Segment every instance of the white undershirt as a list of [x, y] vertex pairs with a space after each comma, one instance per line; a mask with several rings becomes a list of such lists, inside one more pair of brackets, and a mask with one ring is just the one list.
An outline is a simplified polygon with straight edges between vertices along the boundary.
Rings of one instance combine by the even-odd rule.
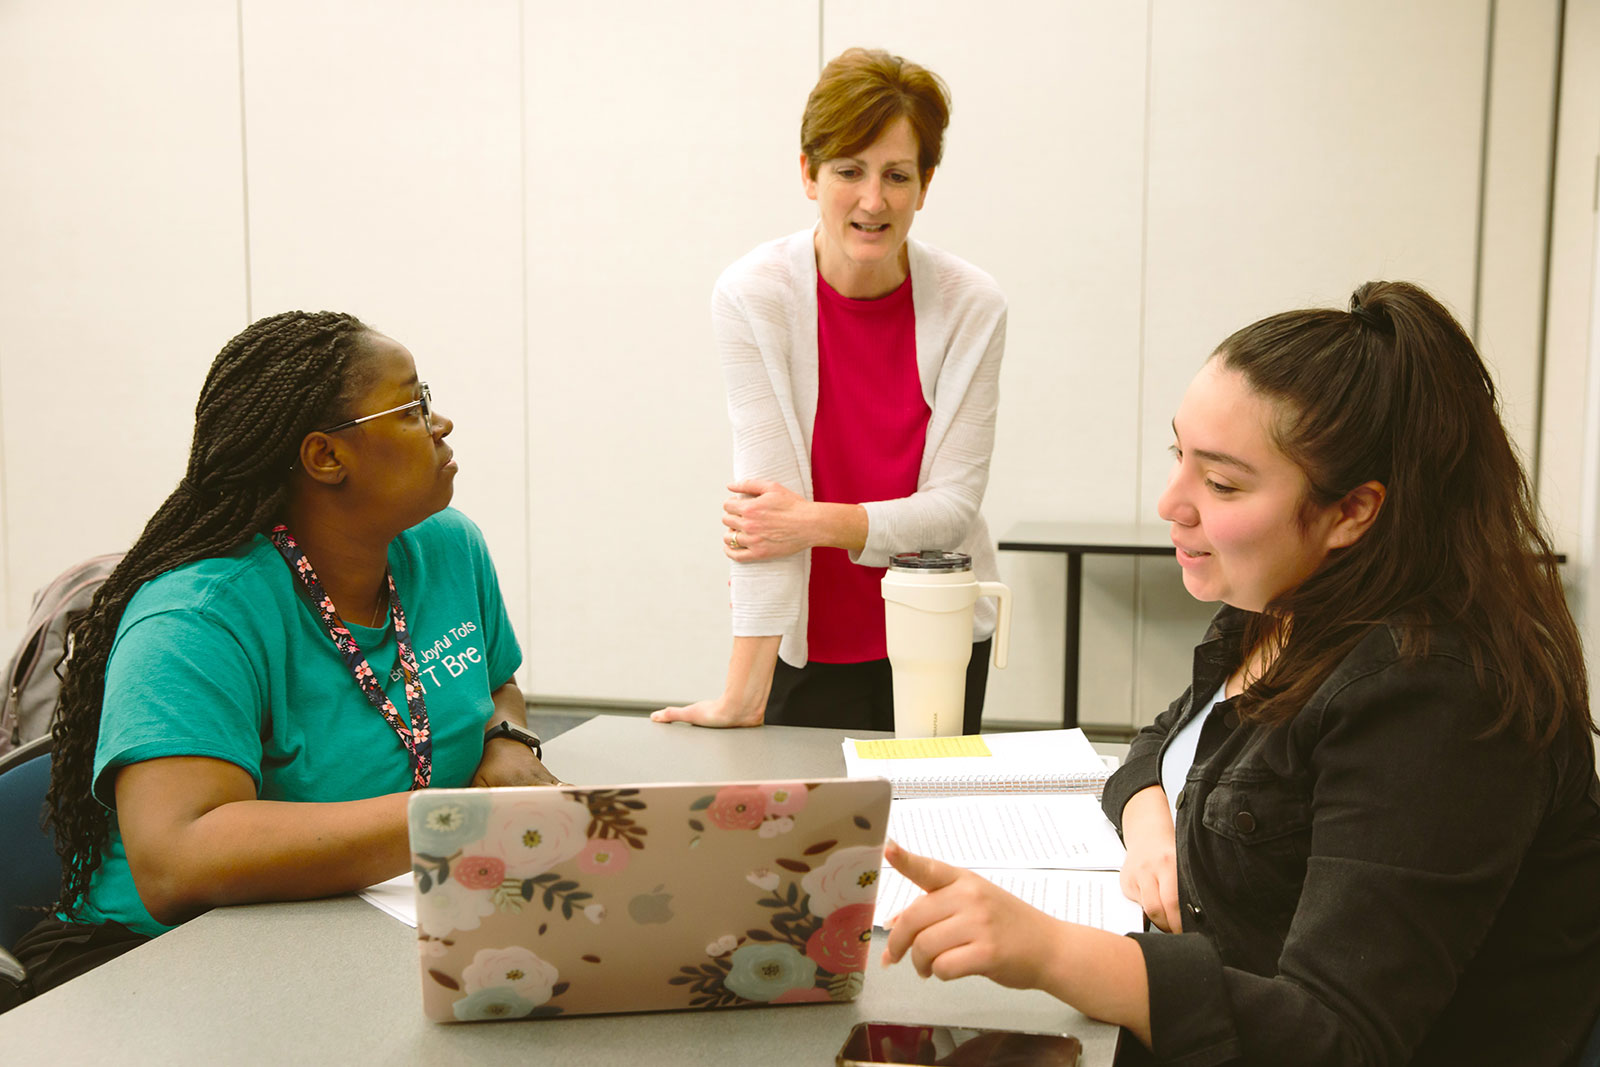
[[1171, 739], [1161, 757], [1161, 781], [1175, 825], [1178, 798], [1195, 759], [1199, 738], [1205, 722], [1216, 705], [1226, 699], [1226, 679], [1202, 710], [1191, 718]]

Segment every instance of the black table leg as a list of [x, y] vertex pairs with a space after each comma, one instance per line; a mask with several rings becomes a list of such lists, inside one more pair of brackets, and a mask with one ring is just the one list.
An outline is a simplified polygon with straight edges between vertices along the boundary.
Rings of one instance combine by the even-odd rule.
[[1064, 667], [1062, 728], [1072, 728], [1078, 726], [1078, 695], [1082, 578], [1082, 553], [1067, 551]]

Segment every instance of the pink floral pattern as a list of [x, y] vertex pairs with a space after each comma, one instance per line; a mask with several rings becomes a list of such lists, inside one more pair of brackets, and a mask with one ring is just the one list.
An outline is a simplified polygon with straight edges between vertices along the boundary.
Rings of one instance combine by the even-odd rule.
[[614, 874], [627, 868], [631, 854], [631, 849], [626, 843], [615, 839], [591, 838], [575, 859], [578, 867], [583, 873], [598, 874]]
[[500, 885], [506, 875], [506, 866], [503, 860], [489, 856], [469, 856], [457, 861], [455, 872], [456, 880], [465, 888], [476, 890], [492, 889]]
[[[763, 894], [757, 903], [770, 910], [769, 928], [751, 928], [742, 935], [724, 935], [706, 946], [707, 959], [680, 967], [668, 984], [689, 986], [691, 1007], [721, 1007], [750, 1002], [782, 1003], [852, 999], [860, 992], [869, 955], [873, 910], [882, 847], [854, 846], [839, 848], [837, 839], [824, 839], [806, 846], [799, 856], [782, 856], [773, 861], [778, 869], [758, 868], [745, 873], [744, 881]], [[803, 820], [804, 796], [813, 787], [804, 782], [727, 786], [692, 803], [689, 827], [699, 836], [709, 831], [692, 813], [702, 811], [717, 828], [736, 830], [759, 829], [763, 838], [793, 831]], [[855, 817], [858, 829], [871, 829], [865, 817]], [[775, 814], [769, 804], [779, 805], [792, 814]]]
[[823, 968], [835, 973], [861, 970], [866, 967], [870, 953], [873, 906], [869, 904], [852, 904], [833, 910], [806, 942], [806, 955]]
[[791, 816], [804, 809], [808, 794], [807, 784], [803, 782], [782, 782], [765, 784], [761, 787], [766, 797], [765, 811], [768, 816]]
[[[689, 863], [707, 837], [755, 830], [771, 843], [722, 892], [744, 914], [706, 941], [696, 938], [693, 956], [665, 978], [663, 1007], [719, 1008], [744, 1004], [844, 1001], [860, 994], [871, 946], [872, 899], [882, 849], [856, 845], [873, 826], [860, 810], [842, 820], [837, 803], [808, 795], [816, 786], [804, 782], [738, 783], [688, 796], [687, 828], [658, 826], [667, 809], [650, 816], [635, 789], [562, 789], [559, 803], [545, 791], [490, 801], [479, 791], [428, 792], [414, 796], [408, 816], [414, 840], [428, 843], [413, 855], [429, 1016], [463, 1020], [542, 1017], [589, 1010], [594, 994], [586, 966], [614, 953], [615, 944], [578, 959], [589, 925], [640, 922], [626, 898], [608, 899], [604, 877], [625, 869], [657, 832], [662, 847], [683, 848]], [[547, 913], [522, 928], [528, 940], [505, 948], [482, 949], [486, 932], [499, 928], [495, 912], [520, 912], [541, 904]], [[453, 932], [479, 930], [473, 956], [464, 957]], [[724, 837], [711, 846], [724, 855], [733, 842]], [[557, 943], [567, 946], [555, 957], [540, 946]], [[558, 975], [546, 958], [565, 960]], [[607, 903], [623, 917], [607, 919]]]
[[717, 793], [707, 810], [707, 817], [716, 825], [724, 829], [756, 829], [766, 817], [766, 793], [758, 787], [743, 785], [726, 786]]

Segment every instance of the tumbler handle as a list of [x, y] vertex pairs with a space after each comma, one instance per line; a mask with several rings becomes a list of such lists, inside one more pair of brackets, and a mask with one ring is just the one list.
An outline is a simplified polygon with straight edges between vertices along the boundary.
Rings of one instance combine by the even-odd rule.
[[997, 601], [998, 617], [997, 628], [994, 639], [994, 663], [997, 668], [1004, 669], [1007, 664], [1012, 602], [1010, 588], [1002, 582], [979, 582], [978, 587], [978, 597], [994, 597]]

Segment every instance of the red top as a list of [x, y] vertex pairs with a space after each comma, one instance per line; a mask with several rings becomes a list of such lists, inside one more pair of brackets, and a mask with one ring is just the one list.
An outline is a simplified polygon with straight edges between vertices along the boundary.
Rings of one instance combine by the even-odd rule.
[[[858, 503], [907, 497], [916, 492], [930, 409], [923, 396], [917, 362], [911, 281], [909, 275], [903, 284], [882, 299], [860, 300], [843, 297], [818, 276], [818, 398], [811, 445], [812, 481], [815, 501]], [[884, 611], [880, 585], [885, 569], [854, 565], [843, 548], [812, 548], [809, 590], [808, 659], [826, 663], [852, 663], [886, 658]]]

